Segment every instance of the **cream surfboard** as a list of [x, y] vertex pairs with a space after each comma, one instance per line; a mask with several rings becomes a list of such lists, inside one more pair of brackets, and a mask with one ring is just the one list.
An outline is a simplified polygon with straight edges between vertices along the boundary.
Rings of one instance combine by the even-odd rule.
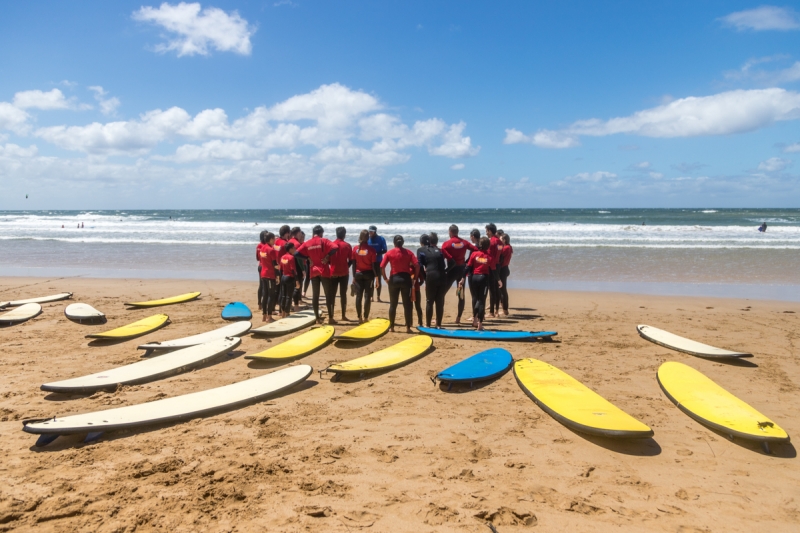
[[149, 343], [138, 346], [138, 349], [150, 351], [170, 351], [200, 344], [227, 337], [240, 337], [246, 334], [252, 326], [250, 322], [244, 321], [240, 322], [236, 322], [214, 330], [192, 336], [166, 341]]
[[0, 302], [0, 309], [7, 307], [16, 307], [31, 303], [38, 303], [38, 304], [54, 302], [71, 298], [74, 293], [60, 293], [52, 295], [12, 301]]
[[86, 335], [87, 338], [106, 340], [124, 340], [140, 336], [156, 330], [166, 325], [169, 321], [168, 315], [164, 314], [158, 314], [106, 332]]
[[89, 375], [56, 382], [46, 383], [41, 386], [42, 390], [50, 392], [70, 393], [75, 392], [91, 392], [103, 389], [113, 388], [119, 385], [133, 385], [153, 381], [191, 370], [220, 357], [235, 349], [241, 342], [241, 338], [229, 337], [194, 346], [181, 349], [171, 353]]
[[581, 383], [559, 369], [545, 362], [530, 358], [516, 361], [514, 365], [514, 374], [519, 385], [528, 396], [547, 413], [564, 425], [577, 431], [593, 435], [615, 438], [647, 438], [653, 435], [652, 429], [615, 406]]
[[196, 299], [202, 294], [199, 292], [194, 292], [155, 300], [137, 302], [125, 303], [125, 305], [135, 308], [148, 308], [169, 305], [191, 301]]
[[35, 445], [40, 446], [48, 444], [60, 435], [75, 434], [87, 434], [87, 441], [97, 439], [103, 432], [185, 420], [209, 415], [253, 403], [293, 387], [306, 380], [313, 370], [310, 365], [297, 365], [247, 380], [216, 388], [150, 402], [83, 414], [67, 416], [54, 416], [50, 418], [23, 421], [23, 432], [42, 435]]
[[770, 419], [720, 386], [702, 373], [687, 365], [677, 362], [667, 362], [661, 365], [657, 373], [657, 378], [660, 386], [669, 399], [682, 411], [702, 424], [732, 437], [761, 442], [767, 452], [769, 443], [789, 442], [790, 438], [786, 432]]
[[433, 345], [433, 339], [426, 335], [417, 335], [386, 348], [365, 356], [345, 362], [332, 365], [325, 370], [342, 374], [363, 373], [386, 370], [402, 366], [428, 353]]
[[377, 339], [386, 333], [389, 329], [390, 323], [387, 319], [380, 318], [371, 320], [356, 327], [342, 334], [336, 336], [336, 340], [345, 341], [362, 342]]
[[67, 306], [64, 312], [66, 317], [71, 320], [79, 323], [86, 322], [101, 322], [105, 320], [105, 314], [97, 310], [88, 304], [82, 303], [74, 303]]
[[316, 318], [313, 310], [306, 310], [291, 314], [287, 317], [252, 330], [253, 335], [274, 336], [281, 336], [308, 327], [316, 322]]
[[318, 327], [281, 343], [264, 351], [251, 355], [245, 356], [245, 359], [262, 360], [287, 360], [305, 356], [318, 350], [329, 343], [334, 334], [334, 327], [330, 326]]
[[0, 314], [0, 325], [11, 325], [24, 322], [41, 314], [42, 308], [40, 304], [36, 303], [28, 303], [11, 310], [4, 313]]
[[745, 352], [739, 352], [723, 349], [708, 345], [676, 335], [672, 333], [647, 325], [638, 325], [637, 330], [642, 337], [656, 344], [678, 351], [705, 358], [736, 357], [752, 357], [752, 354]]

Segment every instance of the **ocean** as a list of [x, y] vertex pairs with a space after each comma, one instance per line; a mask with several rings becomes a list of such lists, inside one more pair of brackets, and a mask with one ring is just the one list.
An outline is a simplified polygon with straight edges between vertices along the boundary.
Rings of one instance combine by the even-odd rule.
[[[323, 225], [328, 238], [334, 239], [336, 226], [346, 226], [348, 242], [354, 243], [360, 230], [374, 223], [390, 244], [394, 234], [404, 235], [408, 247], [415, 248], [420, 234], [435, 231], [444, 242], [449, 224], [458, 224], [462, 238], [467, 238], [470, 230], [492, 222], [509, 234], [514, 252], [509, 286], [521, 288], [609, 290], [663, 294], [697, 294], [793, 300], [800, 301], [800, 209], [434, 209], [316, 210], [174, 210], [77, 211], [0, 211], [0, 276], [178, 278], [256, 280], [255, 246], [261, 229], [277, 232], [280, 225], [300, 226], [309, 236], [314, 225]], [[766, 221], [768, 229], [762, 234], [757, 227]]]

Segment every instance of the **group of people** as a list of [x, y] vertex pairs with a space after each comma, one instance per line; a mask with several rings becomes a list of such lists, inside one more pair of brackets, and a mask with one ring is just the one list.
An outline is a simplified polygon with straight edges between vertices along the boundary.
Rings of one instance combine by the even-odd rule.
[[[472, 327], [483, 330], [487, 296], [489, 301], [489, 317], [508, 316], [508, 300], [507, 281], [510, 273], [509, 266], [513, 252], [508, 234], [487, 223], [483, 237], [478, 229], [471, 230], [469, 241], [459, 237], [459, 228], [455, 224], [449, 227], [449, 237], [440, 247], [438, 233], [432, 232], [421, 235], [416, 254], [405, 247], [404, 237], [397, 235], [392, 240], [393, 247], [390, 251], [383, 236], [378, 235], [376, 225], [361, 231], [355, 248], [345, 241], [346, 229], [338, 226], [334, 242], [325, 238], [322, 226], [314, 226], [310, 240], [299, 227], [282, 226], [277, 235], [262, 230], [256, 252], [260, 279], [258, 299], [264, 322], [272, 322], [276, 307], [284, 318], [297, 309], [310, 284], [312, 288], [312, 306], [318, 323], [324, 323], [319, 309], [321, 288], [324, 295], [329, 324], [337, 324], [334, 315], [337, 292], [341, 302], [341, 320], [348, 321], [346, 314], [348, 285], [353, 296], [359, 323], [368, 322], [374, 291], [381, 302], [382, 279], [388, 288], [390, 332], [394, 330], [398, 305], [402, 303], [406, 329], [410, 334], [415, 307], [419, 325], [441, 328], [446, 295], [455, 284], [458, 298], [456, 324], [460, 324], [465, 305], [465, 287], [469, 287], [472, 303]], [[426, 306], [423, 320], [421, 286], [425, 287]]]

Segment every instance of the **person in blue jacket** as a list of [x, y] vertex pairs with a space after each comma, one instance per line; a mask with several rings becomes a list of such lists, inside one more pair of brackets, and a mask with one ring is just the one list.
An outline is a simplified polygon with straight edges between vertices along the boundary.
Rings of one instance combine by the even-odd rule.
[[[367, 244], [375, 250], [376, 254], [376, 263], [379, 269], [383, 256], [383, 254], [387, 252], [387, 246], [385, 238], [377, 234], [377, 228], [374, 224], [368, 227], [369, 237]], [[380, 276], [376, 276], [375, 280], [377, 292], [377, 301], [381, 303], [381, 283]]]

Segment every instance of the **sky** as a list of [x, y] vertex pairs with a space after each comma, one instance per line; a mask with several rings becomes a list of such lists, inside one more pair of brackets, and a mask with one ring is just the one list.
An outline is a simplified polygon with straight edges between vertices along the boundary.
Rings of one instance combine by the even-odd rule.
[[598, 2], [594, 1], [531, 2], [273, 0], [211, 3], [73, 2], [4, 2], [0, 8], [0, 209], [148, 209], [490, 207], [800, 207], [800, 9], [788, 5], [733, 1]]

